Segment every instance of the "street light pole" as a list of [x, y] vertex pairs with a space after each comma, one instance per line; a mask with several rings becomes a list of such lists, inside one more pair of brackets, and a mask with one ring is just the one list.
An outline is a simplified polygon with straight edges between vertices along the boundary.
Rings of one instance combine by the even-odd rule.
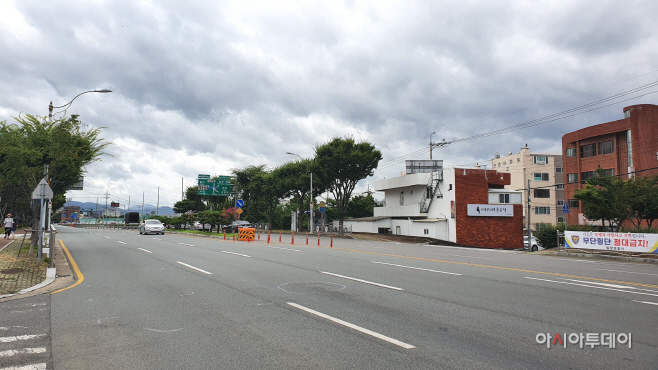
[[430, 151], [430, 160], [432, 160], [432, 149], [433, 145], [432, 140], [432, 135], [435, 134], [436, 134], [436, 132], [432, 132], [430, 135], [430, 141], [429, 145]]
[[[310, 187], [309, 200], [310, 198], [309, 205], [309, 232], [312, 232], [313, 222], [313, 202], [312, 191], [313, 187], [312, 183], [313, 181], [313, 177], [312, 173], [308, 167], [307, 168], [308, 173], [309, 171], [310, 177]], [[294, 155], [300, 158], [300, 160], [303, 160], [303, 158], [297, 154], [289, 152], [285, 152], [287, 153], [285, 154]]]
[[94, 90], [86, 91], [77, 95], [68, 103], [61, 106], [55, 107], [53, 105], [52, 101], [50, 102], [49, 107], [49, 120], [52, 121], [52, 115], [53, 109], [57, 109], [66, 107], [65, 111], [72, 104], [75, 99], [81, 95], [88, 93], [94, 92], [95, 93], [108, 93], [112, 92], [111, 90], [107, 89], [103, 89], [101, 90]]

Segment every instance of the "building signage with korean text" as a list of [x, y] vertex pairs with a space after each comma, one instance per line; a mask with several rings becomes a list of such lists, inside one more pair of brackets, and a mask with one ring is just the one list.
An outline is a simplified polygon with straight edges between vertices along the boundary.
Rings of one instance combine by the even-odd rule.
[[500, 217], [513, 217], [513, 205], [484, 204], [467, 204], [467, 215], [470, 216]]

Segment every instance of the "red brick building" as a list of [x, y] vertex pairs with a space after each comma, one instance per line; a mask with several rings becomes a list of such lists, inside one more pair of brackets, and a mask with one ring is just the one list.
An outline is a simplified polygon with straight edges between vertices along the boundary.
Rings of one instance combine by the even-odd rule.
[[658, 175], [658, 106], [650, 104], [628, 106], [623, 109], [624, 118], [619, 120], [587, 127], [564, 135], [562, 139], [563, 160], [565, 184], [565, 198], [571, 209], [571, 213], [567, 215], [567, 224], [575, 224], [582, 223], [582, 212], [580, 202], [574, 198], [575, 189], [583, 189], [585, 180], [595, 175], [597, 169], [601, 167], [607, 175], [619, 175], [626, 179], [630, 176]]
[[523, 248], [523, 217], [522, 204], [512, 204], [513, 210], [513, 217], [476, 217], [468, 215], [468, 204], [497, 204], [490, 201], [493, 190], [499, 190], [504, 191], [504, 186], [510, 184], [510, 173], [504, 173], [493, 170], [467, 169], [454, 168], [455, 195], [456, 242], [465, 245], [491, 248], [514, 249]]

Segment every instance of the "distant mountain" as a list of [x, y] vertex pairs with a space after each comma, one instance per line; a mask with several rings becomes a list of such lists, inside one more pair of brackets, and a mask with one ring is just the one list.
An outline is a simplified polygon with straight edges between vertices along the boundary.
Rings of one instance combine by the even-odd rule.
[[[105, 209], [105, 203], [87, 202], [69, 201], [64, 204], [67, 206], [79, 207], [82, 209], [89, 210], [93, 209], [95, 211], [101, 210], [101, 211]], [[156, 211], [156, 206], [149, 205], [145, 205], [144, 209], [144, 213], [148, 214], [155, 213], [162, 216], [169, 216], [174, 214], [173, 208], [166, 206], [161, 206]], [[129, 209], [127, 209], [127, 204], [121, 203], [119, 208], [121, 216], [127, 212], [142, 212], [140, 205], [131, 204]], [[110, 203], [108, 203], [108, 209], [110, 209]]]

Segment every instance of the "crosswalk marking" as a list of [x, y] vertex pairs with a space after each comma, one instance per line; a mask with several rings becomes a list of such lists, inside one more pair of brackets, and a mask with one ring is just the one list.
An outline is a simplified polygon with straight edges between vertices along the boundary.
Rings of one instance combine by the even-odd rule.
[[18, 336], [0, 337], [0, 343], [7, 343], [22, 340], [27, 340], [39, 338], [40, 338], [47, 335], [45, 334], [37, 334], [33, 335], [24, 335]]
[[34, 354], [45, 353], [47, 349], [44, 347], [40, 347], [36, 348], [26, 348], [18, 350], [12, 350], [0, 351], [0, 357], [6, 357], [24, 354]]

